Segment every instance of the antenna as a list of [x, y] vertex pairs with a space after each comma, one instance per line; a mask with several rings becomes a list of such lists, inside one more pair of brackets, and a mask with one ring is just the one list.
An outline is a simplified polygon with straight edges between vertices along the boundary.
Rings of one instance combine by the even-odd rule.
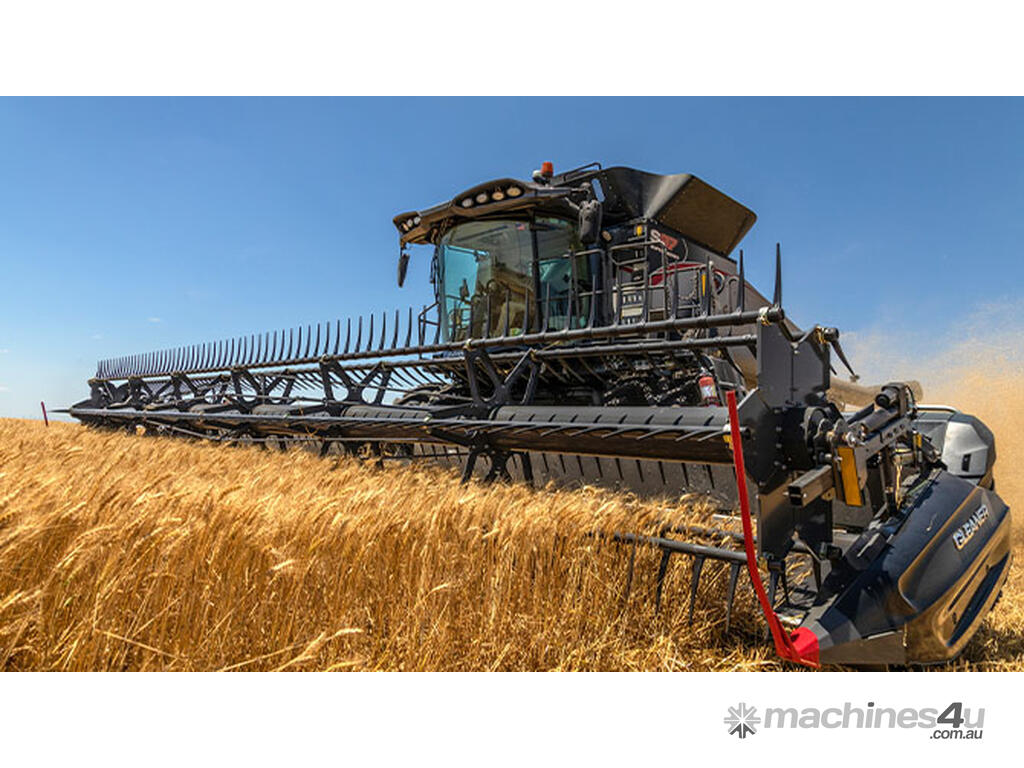
[[745, 280], [744, 257], [743, 249], [740, 249], [739, 258], [739, 267], [738, 271], [739, 281], [739, 294], [738, 298], [737, 311], [741, 312], [745, 311], [745, 301], [746, 285]]
[[781, 307], [782, 301], [782, 285], [781, 262], [781, 248], [780, 243], [776, 243], [776, 250], [775, 279], [773, 299], [773, 306], [777, 307]]

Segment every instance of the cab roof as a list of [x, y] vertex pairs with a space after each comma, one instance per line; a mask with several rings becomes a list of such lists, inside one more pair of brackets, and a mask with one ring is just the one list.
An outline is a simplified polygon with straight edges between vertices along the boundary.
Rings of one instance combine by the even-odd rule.
[[476, 185], [457, 194], [452, 199], [424, 209], [401, 213], [393, 218], [402, 243], [435, 243], [444, 231], [462, 221], [534, 211], [575, 218], [576, 204], [587, 197], [602, 199], [604, 225], [609, 226], [637, 219], [654, 220], [718, 254], [727, 256], [756, 222], [756, 216], [751, 210], [699, 178], [690, 174], [659, 175], [623, 166], [606, 168], [582, 169], [552, 176], [547, 184], [504, 177]]

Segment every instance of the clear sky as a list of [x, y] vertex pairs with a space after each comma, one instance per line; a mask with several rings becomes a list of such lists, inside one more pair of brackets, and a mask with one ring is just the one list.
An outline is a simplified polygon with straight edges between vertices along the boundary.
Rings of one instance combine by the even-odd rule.
[[914, 324], [924, 333], [945, 333], [989, 302], [1016, 302], [1024, 280], [1019, 250], [1024, 239], [1024, 101], [1008, 99], [312, 99], [0, 99], [0, 416], [38, 417], [40, 400], [61, 408], [85, 396], [96, 359], [428, 302], [427, 254], [416, 252], [404, 290], [394, 285], [397, 238], [390, 219], [396, 213], [437, 203], [482, 180], [505, 175], [525, 178], [545, 159], [562, 169], [596, 160], [658, 172], [697, 174], [753, 209], [760, 219], [744, 242], [752, 282], [769, 291], [773, 243], [783, 242], [785, 305], [798, 324], [825, 323], [856, 331]]

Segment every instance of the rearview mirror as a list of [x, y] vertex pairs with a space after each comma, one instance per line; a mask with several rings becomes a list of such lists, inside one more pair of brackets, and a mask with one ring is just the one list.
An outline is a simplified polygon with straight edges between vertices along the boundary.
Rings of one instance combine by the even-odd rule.
[[406, 277], [409, 261], [409, 254], [404, 249], [400, 251], [397, 270], [397, 276], [398, 286], [402, 288]]
[[581, 243], [588, 246], [597, 242], [601, 228], [602, 212], [602, 205], [597, 199], [591, 199], [582, 203], [579, 208], [579, 235]]

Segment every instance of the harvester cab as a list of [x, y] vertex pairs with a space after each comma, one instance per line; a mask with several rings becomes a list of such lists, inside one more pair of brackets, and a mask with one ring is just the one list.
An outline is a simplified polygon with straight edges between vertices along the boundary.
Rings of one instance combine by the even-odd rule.
[[69, 410], [87, 424], [261, 446], [304, 444], [392, 461], [427, 459], [461, 468], [463, 478], [612, 486], [676, 501], [683, 493], [704, 495], [743, 531], [697, 526], [667, 527], [656, 536], [615, 531], [614, 540], [661, 550], [660, 585], [675, 554], [692, 558], [691, 606], [707, 561], [729, 568], [726, 615], [728, 625], [740, 573], [745, 566], [781, 656], [800, 663], [921, 664], [944, 662], [960, 653], [1000, 594], [1010, 564], [1008, 507], [994, 492], [995, 439], [982, 423], [953, 409], [918, 404], [919, 388], [903, 381], [871, 388], [834, 378], [833, 362], [850, 368], [834, 327], [797, 328], [783, 312], [780, 249], [771, 300], [748, 285], [740, 242], [756, 220], [750, 210], [698, 178], [592, 165], [558, 174], [547, 163], [528, 180], [504, 178], [478, 184], [437, 205], [394, 217], [400, 240], [399, 283], [404, 282], [412, 245], [431, 247], [434, 303], [419, 309], [279, 331], [100, 362], [87, 398]]
[[516, 334], [527, 329], [557, 331], [595, 325], [628, 324], [698, 313], [708, 305], [719, 311], [731, 311], [746, 301], [751, 307], [768, 306], [767, 300], [747, 285], [747, 297], [739, 297], [737, 264], [728, 256], [757, 219], [749, 209], [691, 175], [660, 176], [628, 168], [601, 168], [597, 163], [556, 175], [547, 162], [527, 181], [504, 178], [479, 184], [436, 206], [400, 214], [394, 218], [401, 242], [400, 275], [404, 275], [408, 244], [434, 246], [432, 277], [445, 341]]

